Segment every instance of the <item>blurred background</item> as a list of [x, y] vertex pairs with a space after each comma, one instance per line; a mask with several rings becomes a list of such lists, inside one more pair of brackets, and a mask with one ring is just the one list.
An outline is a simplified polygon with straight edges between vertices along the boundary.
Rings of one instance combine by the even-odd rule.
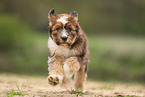
[[77, 11], [79, 15], [79, 22], [83, 29], [86, 33], [89, 39], [90, 49], [91, 54], [89, 67], [88, 78], [95, 80], [111, 80], [128, 81], [132, 81], [145, 82], [145, 0], [42, 0], [7, 0], [0, 0], [0, 73], [10, 73], [23, 74], [36, 75], [47, 76], [48, 74], [47, 67], [48, 69], [47, 60], [48, 54], [47, 41], [49, 36], [47, 30], [48, 24], [48, 20], [47, 16], [50, 9], [55, 8], [57, 14], [62, 13], [69, 13], [73, 11]]

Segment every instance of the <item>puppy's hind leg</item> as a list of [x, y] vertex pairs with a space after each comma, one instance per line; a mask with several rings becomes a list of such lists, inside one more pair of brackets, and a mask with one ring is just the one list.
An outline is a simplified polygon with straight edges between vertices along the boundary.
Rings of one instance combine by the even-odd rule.
[[87, 76], [87, 71], [85, 71], [86, 67], [86, 65], [82, 65], [79, 70], [80, 71], [77, 71], [74, 78], [75, 80], [75, 87], [77, 90], [81, 89], [82, 91], [85, 87], [84, 86]]

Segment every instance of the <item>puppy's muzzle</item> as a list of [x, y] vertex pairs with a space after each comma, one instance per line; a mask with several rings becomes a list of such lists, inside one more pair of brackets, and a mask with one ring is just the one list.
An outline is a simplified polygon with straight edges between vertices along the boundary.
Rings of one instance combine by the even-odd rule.
[[60, 38], [64, 41], [66, 41], [68, 37], [64, 36]]

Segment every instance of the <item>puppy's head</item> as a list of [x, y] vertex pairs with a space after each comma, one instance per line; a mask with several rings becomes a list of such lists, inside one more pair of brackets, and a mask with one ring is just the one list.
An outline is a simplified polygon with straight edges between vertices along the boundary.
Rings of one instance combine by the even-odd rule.
[[72, 47], [70, 46], [73, 45], [76, 40], [78, 36], [79, 28], [79, 26], [77, 22], [78, 18], [78, 14], [75, 11], [69, 14], [55, 14], [55, 10], [53, 9], [52, 8], [48, 14], [49, 24], [49, 28], [48, 33], [49, 31], [50, 36], [53, 40], [58, 46], [68, 47]]

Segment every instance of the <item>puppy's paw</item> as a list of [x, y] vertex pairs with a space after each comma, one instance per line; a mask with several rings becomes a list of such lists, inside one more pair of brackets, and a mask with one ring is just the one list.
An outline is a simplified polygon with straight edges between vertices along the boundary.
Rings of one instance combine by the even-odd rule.
[[62, 83], [63, 77], [64, 76], [58, 75], [52, 75], [48, 76], [48, 83], [53, 86], [58, 85], [56, 84]]

